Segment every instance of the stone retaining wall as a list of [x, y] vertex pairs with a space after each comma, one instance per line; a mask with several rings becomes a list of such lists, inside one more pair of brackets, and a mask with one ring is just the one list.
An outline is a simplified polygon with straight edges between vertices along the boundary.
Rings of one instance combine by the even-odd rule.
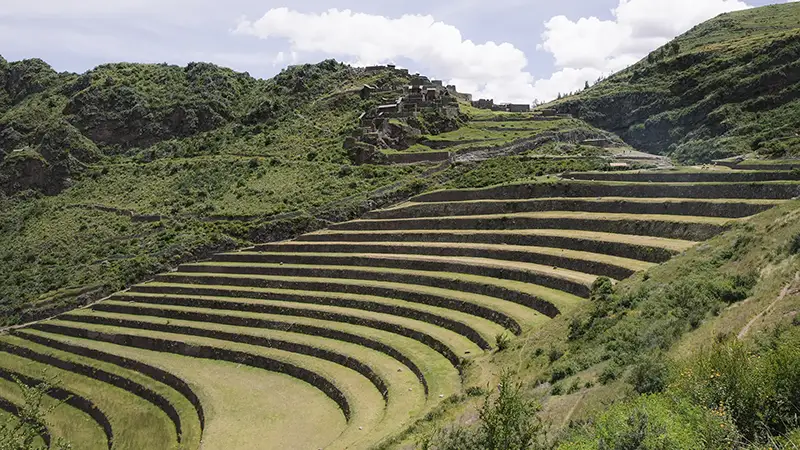
[[[258, 247], [261, 252], [287, 252], [266, 254], [252, 253], [222, 254], [215, 256], [214, 261], [231, 262], [303, 264], [349, 265], [380, 267], [395, 267], [396, 258], [363, 257], [356, 254], [415, 255], [449, 257], [485, 258], [518, 262], [524, 262], [562, 268], [595, 275], [621, 280], [632, 275], [634, 271], [624, 267], [607, 263], [523, 250], [494, 249], [463, 247], [416, 246], [383, 244], [325, 244], [315, 245], [293, 244], [271, 244]], [[325, 253], [358, 253], [351, 256], [329, 255], [303, 255], [302, 252]], [[505, 270], [519, 272], [521, 271], [510, 267]]]
[[223, 361], [245, 365], [273, 372], [282, 373], [304, 381], [322, 391], [338, 405], [349, 423], [351, 414], [349, 402], [343, 393], [330, 381], [310, 370], [274, 359], [242, 352], [206, 346], [193, 345], [185, 343], [141, 336], [105, 333], [70, 327], [65, 327], [49, 324], [40, 324], [47, 326], [43, 331], [69, 336], [130, 347], [190, 357]]
[[[534, 246], [565, 249], [598, 253], [657, 263], [665, 262], [677, 253], [665, 248], [609, 241], [605, 241], [563, 236], [545, 236], [532, 234], [482, 233], [429, 233], [421, 232], [375, 234], [371, 233], [333, 233], [304, 235], [297, 238], [296, 242], [350, 242], [354, 243], [397, 242], [425, 242], [483, 244], [501, 244], [523, 246]], [[266, 249], [275, 244], [268, 244], [257, 248]], [[309, 249], [314, 250], [315, 246], [309, 245]]]
[[[70, 391], [57, 387], [52, 387], [47, 391], [47, 395], [87, 414], [103, 430], [106, 438], [108, 450], [112, 450], [114, 435], [111, 424], [107, 417], [93, 402]], [[37, 386], [45, 383], [44, 381], [15, 372], [0, 368], [0, 377], [9, 381], [15, 382], [16, 379], [29, 386]]]
[[500, 200], [557, 197], [630, 197], [659, 198], [722, 198], [767, 199], [790, 199], [800, 195], [800, 184], [788, 183], [729, 183], [707, 184], [601, 184], [586, 182], [561, 182], [551, 183], [508, 185], [485, 189], [440, 191], [413, 197], [412, 202], [445, 202], [475, 200]]
[[[386, 383], [372, 368], [358, 360], [336, 352], [299, 343], [251, 335], [232, 333], [219, 330], [195, 328], [196, 327], [162, 324], [137, 320], [130, 320], [97, 316], [67, 315], [61, 318], [67, 321], [152, 331], [201, 337], [262, 347], [315, 357], [349, 368], [357, 372], [369, 380], [381, 394], [385, 402], [388, 401], [388, 389]], [[120, 313], [124, 308], [117, 305], [97, 304], [93, 309], [101, 311]]]
[[[121, 294], [114, 297], [113, 300], [172, 306], [182, 306], [211, 309], [223, 311], [235, 311], [301, 317], [320, 320], [337, 322], [368, 327], [404, 336], [418, 341], [433, 349], [445, 357], [455, 368], [461, 369], [461, 359], [445, 344], [428, 334], [399, 325], [372, 319], [318, 310], [286, 307], [267, 303], [259, 304], [194, 298], [154, 297], [134, 296]], [[490, 348], [487, 342], [473, 329], [464, 324], [431, 314], [413, 310], [409, 311], [421, 313], [415, 319], [451, 330], [467, 338], [471, 335], [485, 343], [485, 349]], [[206, 292], [206, 295], [224, 295], [229, 292], [220, 294], [221, 290], [212, 290], [216, 292]], [[186, 289], [179, 293], [186, 295], [191, 295], [193, 290]], [[387, 310], [400, 308], [388, 306]], [[304, 303], [316, 303], [312, 299]], [[404, 316], [402, 313], [393, 315]]]
[[152, 404], [164, 412], [173, 423], [178, 441], [180, 444], [182, 433], [182, 425], [180, 416], [174, 406], [166, 398], [154, 391], [134, 381], [98, 368], [60, 359], [52, 355], [43, 354], [24, 347], [20, 347], [0, 341], [0, 351], [15, 355], [33, 361], [54, 367], [108, 384], [130, 393]]
[[331, 292], [378, 296], [386, 298], [401, 300], [459, 311], [489, 320], [511, 330], [521, 330], [520, 326], [515, 320], [504, 314], [484, 306], [448, 297], [409, 290], [352, 284], [345, 284], [323, 281], [264, 280], [253, 278], [240, 278], [207, 276], [199, 277], [173, 275], [156, 277], [158, 281], [182, 284], [192, 284], [222, 286], [231, 286], [325, 292]]
[[204, 313], [189, 311], [103, 303], [92, 306], [93, 310], [106, 312], [173, 319], [263, 329], [267, 329], [316, 336], [356, 344], [385, 354], [399, 361], [415, 374], [425, 390], [425, 394], [428, 395], [428, 384], [420, 368], [406, 356], [395, 348], [375, 340], [354, 334], [332, 329], [315, 326], [279, 321]]
[[[173, 374], [153, 366], [131, 359], [47, 338], [43, 336], [29, 333], [23, 329], [14, 331], [13, 335], [38, 344], [81, 356], [109, 363], [133, 371], [138, 372], [170, 387], [185, 397], [193, 406], [198, 417], [201, 431], [205, 429], [205, 417], [202, 405], [197, 395], [186, 382]], [[29, 328], [37, 330], [40, 324], [33, 324]]]
[[679, 239], [697, 241], [704, 241], [726, 230], [726, 226], [707, 223], [698, 223], [653, 219], [648, 220], [624, 219], [554, 218], [500, 216], [495, 218], [431, 218], [376, 221], [361, 221], [347, 222], [330, 226], [333, 230], [373, 231], [400, 230], [495, 230], [540, 229], [578, 230]]
[[564, 177], [579, 180], [646, 182], [688, 182], [692, 183], [703, 182], [757, 182], [787, 180], [800, 180], [800, 173], [794, 173], [788, 171], [779, 171], [737, 172], [615, 172], [593, 173], [565, 173]]
[[450, 159], [450, 152], [444, 151], [439, 151], [435, 152], [404, 153], [397, 153], [385, 154], [389, 163], [392, 164], [411, 164], [425, 162], [442, 162]]
[[242, 274], [255, 275], [318, 278], [329, 278], [377, 281], [426, 286], [455, 291], [468, 292], [497, 298], [520, 304], [535, 309], [543, 307], [543, 314], [559, 313], [555, 307], [542, 306], [546, 301], [533, 295], [496, 285], [438, 276], [436, 272], [467, 274], [537, 284], [588, 298], [591, 289], [587, 285], [564, 278], [547, 274], [510, 268], [491, 267], [444, 261], [422, 261], [398, 259], [383, 261], [388, 268], [395, 268], [403, 270], [415, 270], [435, 272], [430, 275], [372, 271], [358, 268], [337, 268], [315, 267], [300, 268], [280, 266], [276, 267], [238, 266], [184, 265], [179, 268], [179, 272], [196, 273]]
[[[330, 297], [316, 296], [312, 294], [292, 294], [276, 292], [247, 292], [248, 299], [284, 301], [355, 309], [405, 317], [425, 322], [445, 328], [460, 334], [484, 349], [489, 349], [490, 345], [480, 334], [471, 327], [461, 322], [436, 314], [407, 307], [371, 301], [337, 297]], [[236, 297], [243, 292], [216, 287], [193, 286], [189, 288], [166, 286], [151, 286], [143, 285], [132, 287], [131, 292], [138, 292], [164, 294]], [[521, 327], [509, 318], [509, 325], [514, 326], [516, 324], [516, 334], [521, 334]], [[321, 292], [335, 292], [327, 290], [323, 287]], [[369, 292], [364, 295], [377, 295]]]
[[732, 218], [739, 218], [754, 215], [774, 207], [774, 205], [739, 202], [719, 202], [696, 200], [686, 200], [662, 202], [646, 202], [609, 199], [604, 201], [569, 199], [539, 199], [523, 201], [491, 201], [418, 204], [396, 209], [374, 211], [365, 215], [363, 219], [392, 219], [503, 214], [548, 211], [562, 211], [637, 214], [656, 214]]

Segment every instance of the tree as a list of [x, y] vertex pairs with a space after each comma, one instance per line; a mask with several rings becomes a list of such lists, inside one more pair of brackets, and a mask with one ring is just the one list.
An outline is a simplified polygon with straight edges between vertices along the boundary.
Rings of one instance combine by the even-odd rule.
[[585, 84], [584, 89], [589, 89], [590, 86], [589, 81], [586, 81]]
[[[37, 439], [47, 433], [47, 424], [46, 417], [62, 404], [61, 402], [48, 406], [44, 404], [46, 395], [54, 385], [54, 380], [47, 381], [35, 386], [29, 386], [15, 377], [14, 380], [21, 391], [25, 403], [18, 408], [17, 417], [10, 419], [4, 423], [0, 424], [0, 450], [46, 450], [48, 447], [37, 444]], [[70, 450], [72, 446], [59, 438], [56, 442], [51, 443], [50, 449], [61, 450]]]
[[487, 393], [482, 407], [479, 413], [479, 425], [475, 428], [455, 427], [437, 434], [422, 443], [421, 447], [426, 450], [543, 450], [550, 447], [547, 438], [547, 425], [538, 415], [541, 408], [538, 403], [524, 399], [521, 384], [515, 381], [509, 372], [503, 373], [495, 391]]

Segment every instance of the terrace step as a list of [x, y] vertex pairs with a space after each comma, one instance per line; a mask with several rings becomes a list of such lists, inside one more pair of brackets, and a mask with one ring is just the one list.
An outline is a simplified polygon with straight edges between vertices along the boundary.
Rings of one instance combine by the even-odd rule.
[[224, 286], [328, 292], [379, 296], [390, 299], [454, 310], [488, 320], [508, 329], [517, 334], [521, 333], [523, 324], [536, 323], [544, 310], [550, 318], [558, 315], [558, 310], [553, 303], [576, 304], [582, 300], [564, 293], [544, 288], [538, 290], [542, 296], [520, 298], [520, 304], [489, 296], [429, 286], [390, 282], [336, 278], [280, 277], [272, 276], [189, 273], [159, 275], [155, 280], [162, 283], [189, 284], [204, 286]]
[[[693, 241], [642, 236], [574, 230], [543, 229], [533, 230], [432, 230], [419, 229], [414, 230], [380, 231], [333, 231], [327, 230], [299, 236], [295, 241], [272, 245], [313, 245], [332, 242], [339, 244], [365, 245], [414, 244], [420, 243], [445, 244], [457, 247], [463, 244], [486, 244], [543, 247], [588, 252], [620, 257], [655, 263], [663, 262], [697, 244]], [[257, 249], [269, 249], [265, 245]]]
[[[24, 400], [18, 406], [18, 404], [4, 398], [0, 394], [0, 423], [6, 424], [10, 423], [14, 426], [19, 423], [20, 417], [20, 408], [24, 406]], [[36, 446], [42, 445], [46, 448], [49, 448], [51, 444], [51, 435], [48, 428], [44, 425], [41, 425], [42, 429], [36, 430], [41, 442], [35, 441], [32, 444]], [[0, 387], [0, 392], [2, 392], [2, 387]]]
[[63, 318], [91, 324], [105, 325], [121, 329], [147, 330], [166, 333], [210, 338], [221, 341], [239, 343], [322, 359], [356, 371], [371, 382], [381, 394], [385, 403], [384, 422], [400, 424], [421, 411], [425, 406], [427, 400], [424, 386], [415, 374], [400, 362], [387, 354], [353, 343], [289, 331], [260, 328], [258, 323], [252, 323], [242, 326], [238, 324], [223, 324], [190, 320], [164, 319], [157, 317], [92, 311], [94, 312], [66, 314]]
[[129, 450], [144, 449], [171, 449], [176, 441], [175, 432], [161, 410], [144, 400], [124, 390], [81, 375], [5, 352], [1, 352], [0, 366], [7, 371], [12, 371], [34, 379], [46, 373], [49, 378], [55, 376], [63, 386], [69, 389], [69, 393], [76, 395], [76, 401], [80, 402], [83, 411], [91, 414], [104, 428], [108, 437], [108, 448], [121, 449]]
[[[50, 349], [54, 349], [68, 354], [85, 358], [96, 362], [100, 362], [138, 373], [150, 379], [167, 386], [179, 394], [190, 405], [199, 424], [199, 430], [198, 437], [202, 435], [205, 424], [205, 413], [197, 395], [185, 381], [168, 372], [153, 366], [117, 355], [66, 343], [49, 338], [36, 330], [36, 323], [30, 327], [13, 331], [12, 335]], [[186, 405], [178, 405], [177, 410], [189, 409]], [[192, 438], [187, 441], [192, 443]], [[176, 403], [182, 403], [179, 399]], [[183, 421], [184, 425], [189, 421]], [[188, 427], [189, 432], [193, 430]], [[186, 442], [186, 438], [181, 440]]]
[[650, 198], [602, 197], [591, 198], [543, 198], [528, 200], [481, 200], [454, 202], [428, 202], [420, 203], [410, 202], [391, 208], [373, 211], [365, 215], [364, 219], [394, 219], [451, 216], [461, 216], [507, 214], [529, 212], [556, 211], [579, 211], [601, 213], [645, 214], [740, 218], [754, 215], [778, 205], [785, 200], [717, 199]]
[[[127, 314], [129, 318], [146, 318], [176, 319], [190, 321], [195, 324], [204, 323], [231, 325], [242, 327], [287, 332], [345, 342], [383, 353], [404, 366], [417, 377], [429, 399], [436, 399], [440, 395], [450, 396], [458, 391], [453, 387], [460, 384], [459, 373], [444, 357], [425, 345], [409, 338], [363, 326], [294, 317], [226, 311], [223, 315], [216, 310], [186, 307], [155, 306], [108, 301], [94, 307], [94, 311], [106, 311], [110, 313]], [[76, 316], [71, 314], [62, 316], [62, 319], [71, 319]]]
[[571, 178], [577, 180], [615, 181], [636, 182], [687, 182], [691, 183], [706, 182], [758, 182], [788, 180], [800, 180], [800, 173], [795, 173], [788, 171], [739, 171], [719, 171], [676, 172], [636, 171], [614, 172], [592, 172], [570, 173], [564, 175], [565, 178]]
[[[180, 395], [166, 386], [133, 372], [96, 361], [87, 361], [82, 358], [52, 349], [16, 336], [6, 336], [0, 342], [0, 351], [56, 368], [78, 375], [93, 379], [125, 391], [136, 396], [158, 408], [165, 417], [161, 417], [161, 421], [169, 421], [174, 429], [174, 435], [171, 442], [186, 442], [181, 439], [187, 427], [183, 427], [187, 421], [182, 419], [181, 415], [176, 407], [177, 399]], [[200, 440], [199, 431], [189, 428], [188, 433], [190, 438], [195, 440], [194, 444], [198, 444]]]
[[[304, 448], [327, 448], [347, 427], [344, 416], [336, 403], [321, 391], [303, 381], [285, 375], [231, 362], [197, 358], [130, 347], [38, 331], [32, 332], [66, 344], [117, 355], [144, 363], [172, 373], [185, 380], [195, 389], [202, 404], [206, 406], [206, 425], [203, 435], [203, 448], [262, 449], [266, 447], [276, 449], [290, 448], [298, 445]], [[264, 437], [269, 437], [267, 444]]]
[[413, 285], [419, 285], [486, 295], [526, 305], [534, 304], [538, 300], [528, 293], [538, 285], [588, 298], [591, 284], [595, 281], [596, 276], [574, 271], [528, 263], [503, 263], [481, 258], [442, 258], [419, 256], [411, 256], [407, 259], [394, 260], [392, 266], [329, 266], [313, 264], [244, 263], [217, 261], [181, 265], [176, 273], [232, 274], [314, 278], [336, 278], [391, 282]]
[[[422, 320], [384, 313], [339, 306], [331, 306], [324, 303], [318, 304], [300, 302], [280, 301], [267, 302], [241, 297], [154, 294], [132, 292], [125, 294], [117, 294], [112, 299], [93, 306], [93, 309], [110, 312], [119, 311], [121, 306], [135, 307], [140, 303], [149, 307], [155, 305], [160, 308], [196, 308], [212, 310], [228, 316], [235, 316], [239, 314], [256, 314], [277, 316], [293, 322], [305, 320], [320, 322], [320, 326], [334, 327], [339, 326], [357, 326], [414, 340], [443, 356], [455, 368], [460, 368], [463, 355], [479, 354], [482, 348], [465, 337], [465, 331], [468, 326], [458, 321], [459, 315], [450, 312], [453, 322], [460, 325], [456, 331]], [[490, 331], [498, 331], [499, 327], [492, 325]], [[469, 328], [475, 333], [483, 339], [475, 329]], [[471, 316], [465, 316], [466, 320], [472, 320]], [[377, 302], [384, 300], [376, 297]], [[320, 300], [327, 300], [320, 295]], [[331, 297], [336, 298], [335, 293]]]
[[556, 183], [537, 183], [505, 185], [490, 188], [440, 191], [425, 194], [412, 198], [411, 202], [446, 202], [476, 200], [509, 200], [518, 199], [574, 197], [582, 198], [613, 197], [671, 198], [742, 199], [790, 199], [800, 195], [800, 184], [789, 182], [732, 183], [705, 183], [699, 184], [677, 183], [625, 183], [615, 182], [563, 181]]
[[247, 251], [214, 255], [213, 261], [240, 263], [261, 263], [303, 265], [314, 264], [326, 266], [356, 266], [398, 268], [418, 262], [435, 265], [424, 270], [439, 270], [451, 263], [459, 265], [464, 261], [468, 266], [487, 267], [500, 267], [507, 271], [525, 273], [528, 268], [532, 269], [539, 266], [554, 267], [576, 272], [620, 280], [628, 277], [638, 271], [646, 270], [655, 264], [635, 260], [592, 253], [549, 248], [499, 245], [457, 245], [416, 243], [400, 244], [359, 244], [327, 242], [316, 245], [301, 243], [285, 243], [258, 246], [258, 252]]
[[[381, 394], [368, 379], [355, 371], [335, 363], [317, 358], [274, 349], [204, 337], [143, 329], [82, 323], [78, 328], [74, 322], [54, 320], [47, 324], [58, 328], [57, 333], [103, 342], [200, 358], [230, 361], [266, 370], [285, 373], [308, 382], [324, 392], [339, 405], [348, 422], [348, 428], [341, 438], [349, 443], [377, 440], [389, 429], [383, 422], [385, 414], [385, 403]], [[53, 327], [49, 332], [56, 332]]]
[[565, 212], [540, 212], [494, 215], [445, 217], [410, 219], [358, 220], [332, 225], [331, 230], [373, 231], [434, 229], [439, 230], [498, 230], [521, 229], [561, 229], [595, 231], [688, 240], [706, 240], [726, 230], [731, 219], [693, 216], [641, 215], [605, 213]]

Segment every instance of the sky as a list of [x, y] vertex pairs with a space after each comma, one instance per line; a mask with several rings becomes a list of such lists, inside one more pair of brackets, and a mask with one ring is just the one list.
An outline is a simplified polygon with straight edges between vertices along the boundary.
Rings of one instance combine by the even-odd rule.
[[515, 102], [547, 101], [626, 67], [693, 26], [719, 14], [788, 0], [449, 0], [406, 0], [399, 2], [352, 0], [295, 0], [291, 2], [265, 0], [0, 0], [0, 54], [10, 61], [39, 57], [60, 71], [83, 72], [103, 63], [124, 61], [184, 64], [194, 61], [208, 61], [267, 79], [288, 65], [317, 62], [330, 57], [353, 65], [394, 64], [457, 85], [459, 92], [471, 92], [476, 97]]

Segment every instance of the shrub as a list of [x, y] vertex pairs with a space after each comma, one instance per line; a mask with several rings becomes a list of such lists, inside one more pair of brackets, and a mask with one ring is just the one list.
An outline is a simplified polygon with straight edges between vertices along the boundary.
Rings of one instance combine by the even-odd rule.
[[[54, 380], [35, 386], [29, 386], [20, 380], [15, 378], [16, 385], [21, 391], [24, 403], [19, 409], [18, 418], [11, 419], [4, 423], [0, 423], [0, 450], [44, 450], [48, 447], [41, 447], [35, 443], [39, 437], [48, 430], [46, 417], [62, 404], [56, 403], [50, 406], [45, 406], [45, 398], [47, 393], [54, 385]], [[72, 447], [61, 438], [52, 442], [50, 448], [57, 450], [67, 450]]]
[[557, 347], [553, 346], [551, 346], [548, 352], [548, 357], [549, 361], [551, 364], [559, 360], [564, 354], [563, 350]]
[[438, 433], [420, 443], [421, 448], [428, 450], [535, 450], [547, 448], [546, 424], [537, 415], [541, 407], [536, 403], [525, 399], [522, 394], [521, 385], [513, 380], [510, 374], [504, 372], [495, 392], [488, 393], [479, 414], [479, 422], [476, 428], [468, 428], [457, 426]]
[[619, 403], [612, 406], [596, 420], [595, 424], [580, 436], [561, 443], [558, 450], [693, 450], [699, 449], [720, 450], [733, 448], [738, 438], [732, 425], [723, 418], [716, 416], [704, 409], [662, 394], [642, 396], [630, 402]]
[[637, 392], [641, 394], [649, 394], [661, 392], [665, 389], [669, 374], [669, 369], [662, 354], [647, 355], [637, 364], [633, 368], [629, 377], [629, 381]]
[[800, 253], [800, 233], [796, 234], [789, 240], [788, 249], [789, 254], [794, 255]]
[[497, 349], [499, 351], [503, 351], [507, 349], [510, 345], [512, 340], [505, 332], [500, 332], [495, 336]]
[[697, 404], [729, 417], [748, 441], [765, 442], [772, 436], [781, 435], [800, 425], [800, 333], [793, 331], [781, 333], [757, 353], [737, 341], [717, 344], [701, 352], [681, 365], [673, 376], [672, 388], [675, 392]]
[[619, 377], [621, 370], [618, 365], [612, 364], [608, 365], [610, 366], [605, 367], [598, 377], [598, 381], [603, 385], [605, 385], [615, 380]]

